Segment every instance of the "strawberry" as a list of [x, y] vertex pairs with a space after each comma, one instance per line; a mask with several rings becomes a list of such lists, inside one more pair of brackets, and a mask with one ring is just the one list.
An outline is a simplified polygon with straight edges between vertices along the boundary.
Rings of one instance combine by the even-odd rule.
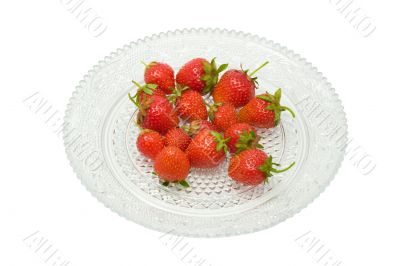
[[256, 72], [265, 66], [269, 62], [265, 62], [259, 67], [255, 70], [252, 73], [248, 74], [248, 70], [229, 70], [222, 75], [219, 81], [216, 85], [212, 95], [215, 102], [231, 103], [235, 108], [241, 107], [248, 103], [253, 97], [254, 99], [256, 84], [257, 84], [256, 77], [252, 77]]
[[159, 88], [167, 94], [172, 93], [173, 89], [175, 86], [174, 72], [172, 68], [167, 64], [158, 62], [152, 62], [146, 65], [145, 66], [144, 79], [146, 83], [154, 84], [158, 85]]
[[260, 95], [253, 99], [240, 110], [239, 115], [239, 121], [247, 123], [256, 127], [263, 128], [270, 128], [274, 127], [280, 123], [281, 112], [286, 110], [289, 111], [292, 116], [295, 117], [294, 112], [289, 108], [285, 106], [280, 106], [281, 93], [281, 89], [278, 89], [273, 95], [268, 93]]
[[138, 102], [138, 100], [133, 97], [129, 95], [131, 101], [138, 107], [139, 111], [137, 117], [137, 124], [143, 128], [147, 129], [151, 129], [157, 131], [162, 134], [166, 134], [168, 130], [172, 128], [177, 127], [179, 120], [172, 106], [169, 102], [166, 97], [155, 95], [149, 98], [142, 102]]
[[229, 139], [224, 139], [220, 133], [206, 129], [204, 129], [197, 134], [189, 145], [186, 151], [190, 160], [192, 166], [199, 168], [211, 168], [216, 166], [220, 164], [225, 158], [225, 153], [227, 152], [227, 148], [226, 143]]
[[227, 129], [224, 134], [225, 137], [230, 138], [227, 144], [228, 148], [231, 153], [239, 153], [244, 150], [257, 147], [258, 148], [263, 148], [259, 143], [258, 145], [259, 137], [255, 129], [255, 128], [246, 123], [236, 123]]
[[272, 162], [272, 157], [267, 155], [266, 153], [258, 149], [250, 149], [242, 152], [232, 157], [230, 160], [228, 171], [228, 175], [234, 180], [238, 182], [242, 183], [246, 185], [257, 185], [263, 182], [268, 182], [268, 178], [272, 176], [273, 173], [280, 173], [288, 170], [295, 164], [294, 162], [286, 168], [281, 170], [274, 169], [274, 166], [278, 166], [280, 165]]
[[185, 187], [188, 186], [187, 182], [183, 180], [185, 180], [189, 173], [190, 167], [190, 162], [186, 153], [177, 147], [173, 146], [167, 146], [158, 154], [155, 160], [154, 164], [154, 168], [155, 174], [159, 175], [159, 178], [165, 181], [162, 185], [168, 185], [168, 182], [178, 182]]
[[132, 84], [133, 82], [137, 88], [137, 93], [133, 96], [129, 95], [130, 98], [135, 100], [135, 102], [142, 103], [147, 100], [151, 98], [152, 98], [152, 96], [156, 95], [164, 97], [166, 96], [163, 90], [162, 90], [155, 84], [149, 84], [141, 85], [138, 83], [132, 80]]
[[164, 139], [158, 132], [152, 130], [144, 129], [139, 135], [136, 142], [137, 147], [140, 152], [145, 156], [153, 160], [154, 160], [156, 156], [164, 147], [165, 146]]
[[179, 148], [183, 151], [185, 151], [191, 141], [191, 139], [187, 133], [182, 129], [180, 128], [173, 128], [169, 130], [165, 136], [165, 140], [166, 146], [175, 146]]
[[188, 90], [185, 88], [182, 89], [178, 88], [174, 92], [174, 94], [169, 97], [170, 101], [175, 102], [176, 107], [178, 115], [183, 119], [188, 121], [201, 120], [206, 120], [208, 117], [206, 105], [200, 93], [196, 91], [192, 90]]
[[201, 130], [206, 129], [212, 130], [215, 131], [219, 131], [219, 128], [209, 121], [205, 120], [197, 120], [193, 121], [188, 125], [183, 126], [183, 128], [190, 136], [194, 136], [198, 134]]
[[186, 63], [178, 72], [176, 76], [176, 82], [182, 86], [186, 86], [202, 94], [206, 94], [211, 92], [218, 80], [219, 73], [225, 70], [229, 66], [226, 64], [222, 64], [217, 69], [216, 63], [214, 57], [209, 63], [206, 59], [200, 58], [195, 58]]
[[228, 103], [214, 103], [211, 107], [210, 105], [209, 114], [210, 119], [220, 130], [224, 131], [230, 127], [232, 125], [237, 123], [238, 121], [238, 116], [235, 108], [232, 104]]

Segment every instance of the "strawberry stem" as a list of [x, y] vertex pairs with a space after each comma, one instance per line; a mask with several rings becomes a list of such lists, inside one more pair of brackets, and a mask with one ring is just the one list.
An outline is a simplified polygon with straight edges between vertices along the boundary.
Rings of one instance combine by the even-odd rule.
[[295, 162], [292, 162], [289, 166], [285, 168], [280, 170], [273, 168], [271, 168], [271, 172], [276, 173], [280, 173], [284, 172], [288, 170], [295, 165]]
[[145, 69], [147, 69], [155, 65], [156, 64], [158, 63], [154, 61], [153, 61], [147, 64], [143, 61], [139, 61], [145, 66]]
[[293, 110], [288, 107], [284, 106], [281, 106], [282, 111], [286, 111], [285, 110], [289, 112], [292, 116], [294, 118], [295, 118], [295, 114]]
[[146, 67], [144, 68], [148, 68], [148, 64], [147, 64], [143, 61], [139, 61]]
[[265, 182], [268, 182], [268, 178], [274, 175], [271, 173], [281, 173], [286, 171], [293, 167], [295, 164], [295, 162], [292, 162], [288, 167], [279, 170], [273, 167], [275, 165], [279, 166], [279, 164], [273, 163], [272, 158], [272, 156], [269, 156], [264, 162], [258, 169], [264, 173], [265, 177]]
[[269, 61], [267, 61], [265, 62], [249, 74], [250, 78], [251, 77], [261, 69], [269, 63]]

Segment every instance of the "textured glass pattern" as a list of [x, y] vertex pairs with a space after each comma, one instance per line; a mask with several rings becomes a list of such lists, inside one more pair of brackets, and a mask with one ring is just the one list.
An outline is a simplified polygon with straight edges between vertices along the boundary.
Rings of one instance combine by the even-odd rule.
[[[341, 103], [331, 86], [319, 72], [302, 58], [284, 47], [256, 36], [233, 31], [214, 29], [193, 29], [159, 34], [132, 43], [118, 50], [98, 63], [84, 78], [74, 92], [66, 111], [64, 137], [67, 154], [73, 168], [82, 182], [91, 193], [108, 207], [122, 216], [147, 227], [162, 231], [172, 231], [181, 235], [209, 237], [233, 235], [251, 232], [267, 228], [297, 213], [321, 193], [333, 178], [343, 159], [347, 128], [345, 116]], [[273, 176], [267, 184], [254, 187], [244, 186], [232, 181], [227, 175], [227, 161], [215, 169], [193, 169], [188, 179], [191, 186], [188, 190], [177, 186], [163, 187], [152, 173], [152, 163], [137, 152], [135, 141], [139, 131], [133, 120], [137, 108], [128, 100], [127, 93], [136, 90], [130, 80], [143, 81], [143, 66], [140, 61], [150, 62], [155, 60], [168, 63], [177, 71], [185, 62], [195, 57], [216, 58], [219, 63], [229, 62], [231, 68], [254, 68], [266, 60], [271, 62], [258, 73], [259, 88], [257, 92], [274, 91], [279, 87], [283, 89], [282, 104], [291, 107], [297, 115], [294, 120], [288, 113], [282, 113], [282, 123], [274, 129], [259, 130], [265, 151], [273, 156], [274, 160], [284, 166], [296, 160], [296, 165], [289, 171]], [[70, 145], [71, 131], [79, 137], [79, 141], [90, 154], [96, 155], [96, 165], [87, 158], [83, 159], [76, 146]], [[311, 112], [313, 106], [319, 107], [317, 112]], [[321, 120], [321, 114], [329, 119]]]

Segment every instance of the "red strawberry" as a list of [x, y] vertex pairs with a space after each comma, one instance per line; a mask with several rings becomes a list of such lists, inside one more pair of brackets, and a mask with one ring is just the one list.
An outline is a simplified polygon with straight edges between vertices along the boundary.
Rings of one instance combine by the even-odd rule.
[[280, 123], [281, 112], [286, 110], [290, 112], [293, 117], [295, 117], [294, 112], [289, 108], [285, 106], [280, 106], [281, 93], [281, 89], [278, 89], [274, 95], [268, 93], [260, 95], [253, 99], [240, 110], [239, 115], [239, 121], [247, 123], [256, 127], [263, 128], [270, 128], [274, 127]]
[[176, 101], [176, 108], [179, 116], [183, 119], [188, 121], [201, 120], [205, 120], [208, 118], [207, 109], [204, 100], [199, 92], [192, 90], [182, 90], [178, 88], [174, 91], [174, 95], [168, 98], [173, 101], [175, 97]]
[[216, 166], [220, 164], [225, 158], [225, 153], [227, 152], [227, 148], [226, 143], [229, 139], [223, 139], [222, 135], [215, 131], [211, 131], [207, 129], [204, 129], [197, 134], [189, 145], [186, 151], [190, 160], [192, 166], [199, 168], [211, 168]]
[[183, 128], [190, 136], [194, 136], [198, 134], [201, 130], [206, 129], [212, 130], [215, 131], [219, 131], [219, 128], [209, 121], [205, 120], [197, 120], [193, 121], [188, 125], [183, 126]]
[[179, 128], [171, 128], [167, 133], [165, 137], [165, 140], [166, 146], [175, 146], [179, 148], [183, 151], [185, 151], [190, 143], [191, 142], [191, 138], [189, 136], [183, 129]]
[[136, 102], [140, 104], [149, 99], [151, 99], [152, 96], [156, 95], [164, 97], [166, 96], [163, 90], [162, 90], [155, 84], [149, 84], [141, 85], [138, 83], [134, 81], [132, 81], [138, 89], [137, 90], [136, 94], [133, 96], [129, 95], [130, 98]]
[[145, 63], [145, 68], [144, 79], [146, 83], [156, 84], [162, 90], [167, 94], [172, 93], [173, 89], [175, 86], [174, 72], [172, 68], [167, 64], [158, 62], [151, 62], [151, 63], [147, 65]]
[[136, 142], [137, 147], [140, 152], [145, 156], [153, 160], [154, 160], [157, 155], [164, 147], [165, 146], [163, 137], [157, 132], [155, 131], [144, 129], [139, 135]]
[[225, 70], [229, 66], [226, 64], [222, 64], [217, 69], [215, 58], [211, 60], [211, 63], [205, 59], [201, 58], [197, 58], [191, 60], [184, 65], [178, 72], [176, 76], [176, 82], [182, 86], [186, 86], [195, 91], [205, 94], [209, 93], [214, 87], [218, 80], [219, 73]]
[[246, 185], [257, 185], [263, 182], [268, 182], [268, 178], [272, 176], [273, 173], [280, 173], [286, 171], [291, 168], [294, 164], [294, 162], [286, 168], [281, 170], [274, 169], [274, 166], [280, 166], [272, 162], [272, 157], [267, 155], [266, 153], [258, 149], [250, 149], [242, 152], [236, 155], [231, 158], [228, 170], [228, 175], [234, 180], [238, 182], [242, 183]]
[[238, 123], [233, 125], [226, 130], [224, 134], [225, 137], [231, 139], [227, 143], [228, 148], [231, 153], [238, 153], [244, 150], [257, 147], [262, 148], [261, 144], [258, 144], [259, 138], [255, 129], [255, 128], [246, 123]]
[[141, 103], [129, 95], [132, 102], [137, 106], [139, 110], [137, 118], [137, 124], [143, 128], [151, 129], [157, 131], [162, 134], [166, 134], [168, 130], [172, 128], [177, 127], [179, 120], [173, 108], [173, 107], [165, 97], [154, 95], [150, 98], [148, 98], [143, 102]]
[[252, 76], [269, 62], [265, 62], [252, 73], [248, 74], [248, 70], [230, 70], [224, 73], [221, 77], [219, 81], [216, 85], [212, 95], [215, 102], [231, 103], [235, 108], [241, 107], [248, 103], [253, 97], [254, 99], [256, 85], [257, 83], [256, 78]]
[[163, 185], [168, 185], [168, 182], [178, 182], [184, 186], [188, 186], [187, 181], [183, 182], [189, 174], [190, 166], [190, 162], [186, 153], [177, 147], [173, 146], [167, 146], [158, 154], [155, 160], [154, 165], [154, 170], [161, 180], [168, 181]]
[[209, 114], [210, 119], [213, 123], [215, 125], [223, 131], [224, 131], [234, 124], [238, 123], [238, 116], [235, 108], [232, 104], [228, 103], [216, 103], [210, 107]]

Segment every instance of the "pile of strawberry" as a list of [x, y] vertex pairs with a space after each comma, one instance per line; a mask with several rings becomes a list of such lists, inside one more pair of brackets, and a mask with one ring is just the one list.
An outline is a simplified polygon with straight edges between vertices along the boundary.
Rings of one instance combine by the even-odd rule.
[[[137, 93], [133, 96], [129, 93], [129, 98], [138, 107], [137, 124], [142, 130], [137, 139], [137, 148], [145, 156], [154, 160], [154, 172], [160, 179], [163, 185], [178, 183], [185, 187], [189, 186], [186, 180], [191, 167], [200, 168], [214, 168], [224, 161], [228, 152], [232, 154], [229, 164], [228, 174], [233, 180], [248, 185], [256, 185], [266, 181], [272, 174], [288, 170], [294, 163], [283, 169], [279, 170], [275, 168], [279, 164], [273, 163], [272, 157], [261, 150], [262, 146], [258, 143], [260, 138], [257, 134], [256, 128], [272, 128], [279, 124], [282, 111], [289, 111], [294, 118], [294, 112], [287, 107], [280, 105], [281, 89], [277, 90], [274, 94], [266, 93], [255, 96], [255, 90], [258, 85], [255, 73], [269, 63], [266, 62], [252, 72], [240, 69], [227, 70], [219, 80], [219, 75], [229, 67], [226, 63], [217, 67], [214, 57], [211, 61], [201, 58], [196, 58], [186, 63], [174, 77], [174, 71], [168, 64], [157, 62], [151, 62], [145, 66], [144, 78], [145, 84], [141, 85], [133, 81], [137, 88]], [[205, 102], [205, 97], [214, 99], [211, 105]]]

